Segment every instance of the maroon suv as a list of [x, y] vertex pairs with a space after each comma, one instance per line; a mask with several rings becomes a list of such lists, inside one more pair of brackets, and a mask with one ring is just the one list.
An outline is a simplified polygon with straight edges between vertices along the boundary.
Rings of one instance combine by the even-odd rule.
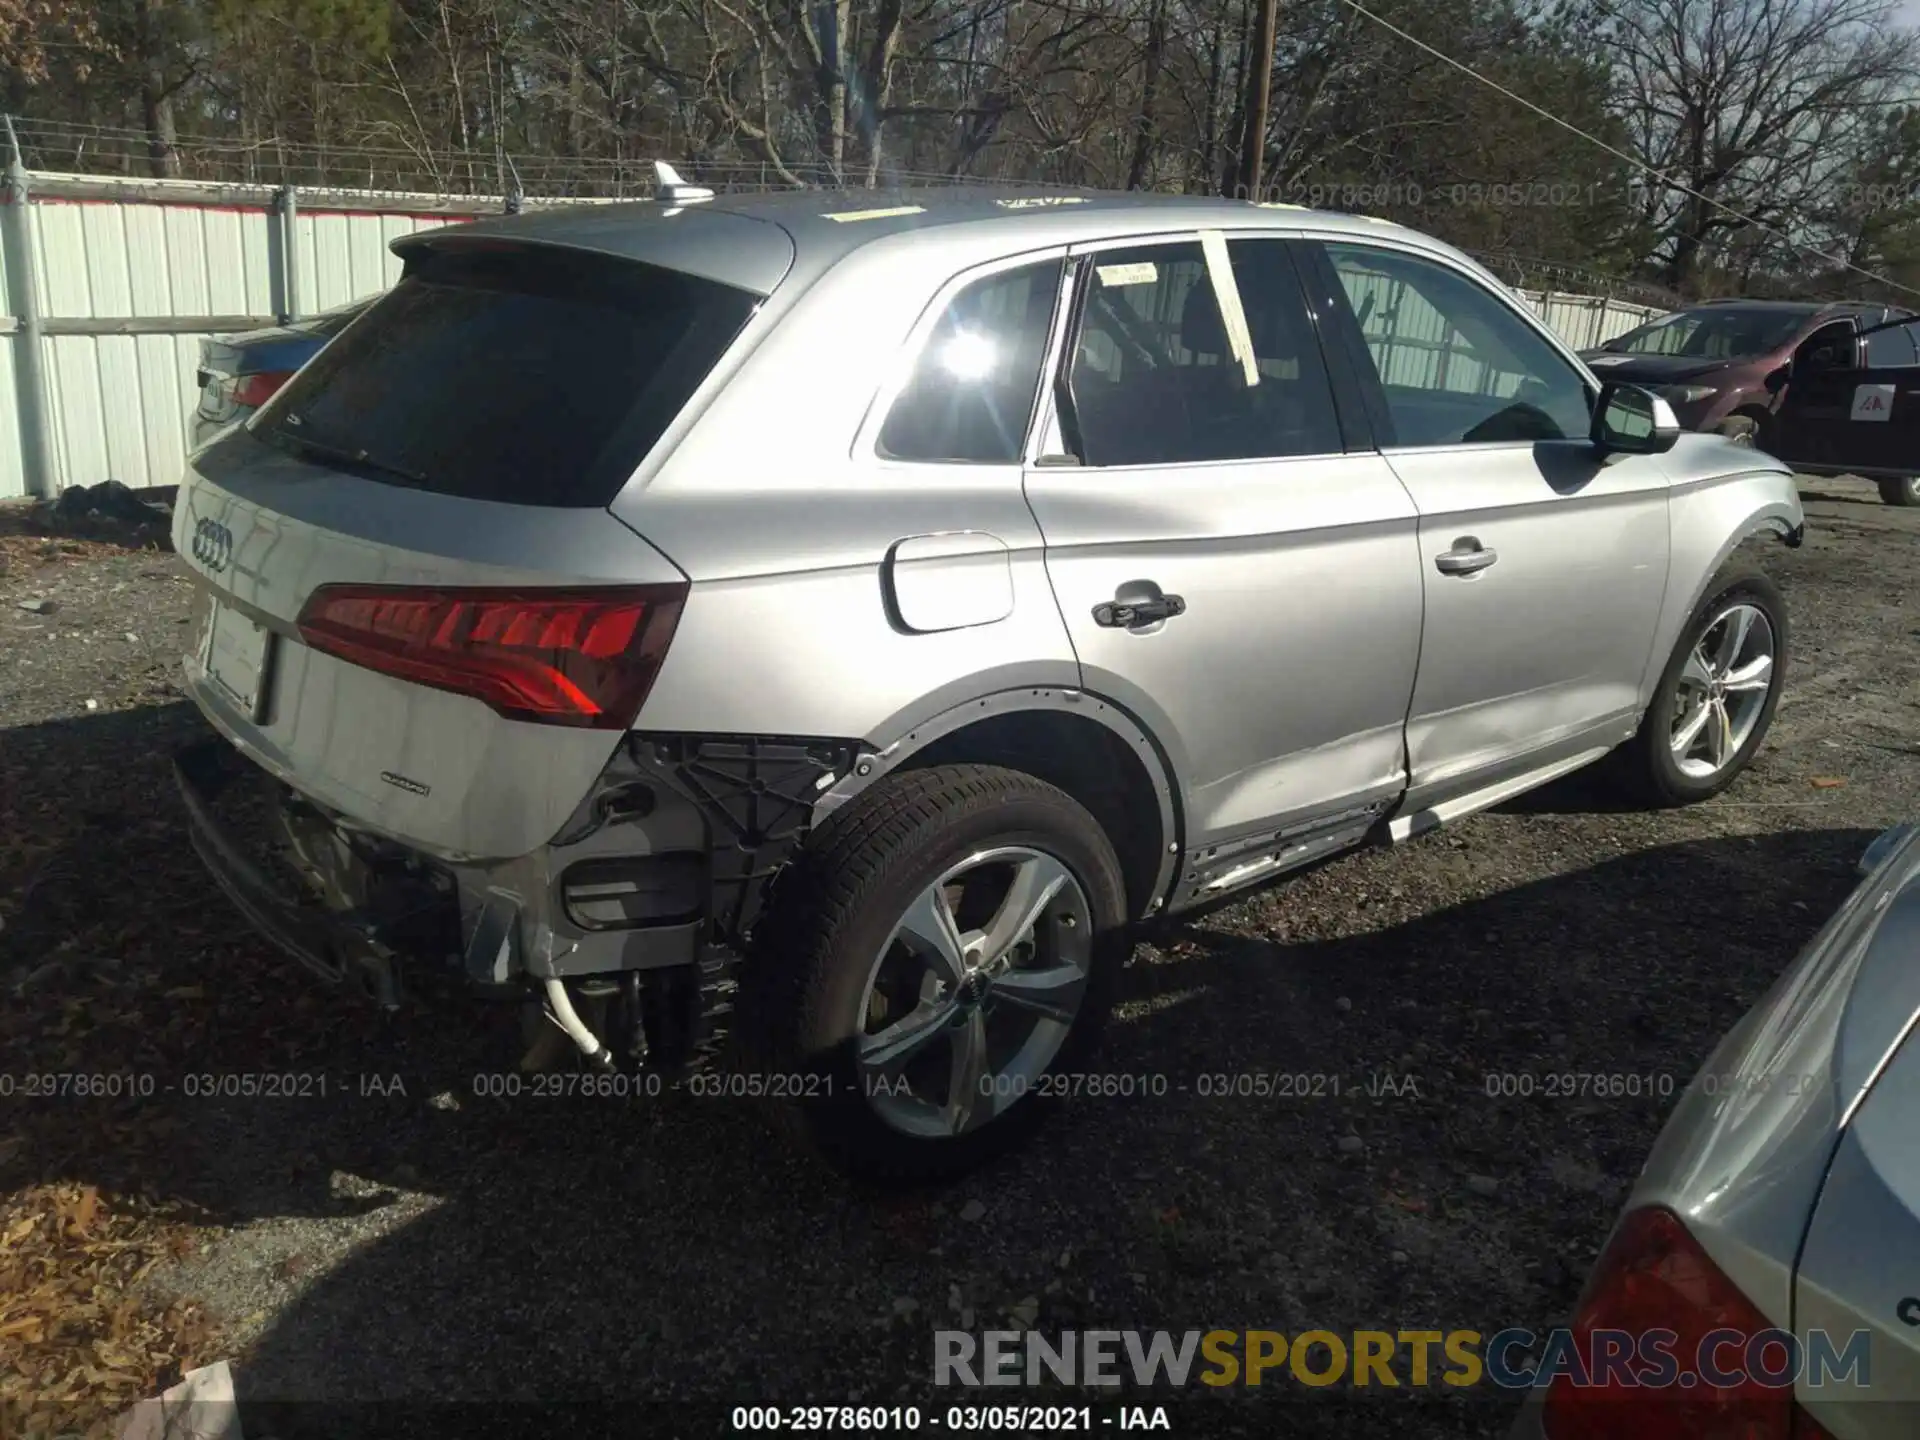
[[[1853, 363], [1877, 366], [1915, 363], [1911, 330], [1884, 330], [1863, 338], [1858, 332], [1909, 313], [1875, 304], [1734, 300], [1710, 301], [1668, 314], [1581, 354], [1601, 381], [1623, 381], [1650, 388], [1668, 400], [1683, 427], [1698, 431], [1716, 430], [1772, 450], [1773, 422], [1786, 395], [1786, 367], [1796, 352], [1813, 344], [1845, 353], [1861, 351]], [[1905, 346], [1906, 354], [1893, 355], [1895, 346]]]

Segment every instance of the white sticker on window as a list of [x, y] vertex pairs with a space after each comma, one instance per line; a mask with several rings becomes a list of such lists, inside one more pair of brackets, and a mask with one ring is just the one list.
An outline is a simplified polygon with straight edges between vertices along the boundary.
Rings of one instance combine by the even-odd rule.
[[1850, 418], [1856, 422], [1890, 422], [1896, 386], [1892, 384], [1863, 384], [1856, 386], [1852, 403]]
[[1109, 286], [1126, 286], [1155, 283], [1157, 279], [1157, 266], [1151, 262], [1137, 262], [1133, 263], [1096, 267], [1096, 273], [1101, 284]]
[[840, 223], [895, 217], [923, 213], [924, 207], [916, 205], [901, 206], [858, 211], [836, 212], [827, 212], [823, 217]]
[[1023, 209], [1070, 205], [1087, 203], [1085, 197], [1071, 196], [1034, 196], [1002, 199], [995, 202], [999, 207], [1009, 209]]

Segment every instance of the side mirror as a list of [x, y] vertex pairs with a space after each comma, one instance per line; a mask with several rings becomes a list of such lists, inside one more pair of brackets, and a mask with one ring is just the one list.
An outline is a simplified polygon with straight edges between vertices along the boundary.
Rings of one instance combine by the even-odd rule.
[[1679, 422], [1666, 401], [1643, 387], [1617, 382], [1603, 385], [1594, 410], [1591, 432], [1592, 443], [1600, 453], [1657, 454], [1673, 449], [1681, 433]]

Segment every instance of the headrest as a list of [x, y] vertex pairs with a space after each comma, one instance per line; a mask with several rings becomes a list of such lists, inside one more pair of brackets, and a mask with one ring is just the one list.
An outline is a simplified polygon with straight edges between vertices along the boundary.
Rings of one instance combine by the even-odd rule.
[[[1193, 354], [1218, 356], [1224, 360], [1232, 353], [1211, 284], [1201, 277], [1188, 290], [1183, 306], [1180, 336], [1181, 345]], [[1262, 359], [1290, 359], [1297, 355], [1298, 338], [1268, 309], [1249, 309], [1246, 316], [1255, 357]]]
[[1211, 284], [1202, 275], [1189, 287], [1184, 301], [1180, 332], [1181, 345], [1192, 354], [1226, 357], [1232, 353]]

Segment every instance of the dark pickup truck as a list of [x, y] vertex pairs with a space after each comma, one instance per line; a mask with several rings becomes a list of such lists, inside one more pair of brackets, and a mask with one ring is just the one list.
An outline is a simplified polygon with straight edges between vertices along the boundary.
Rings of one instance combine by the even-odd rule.
[[1801, 472], [1819, 475], [1855, 475], [1874, 480], [1887, 504], [1920, 507], [1920, 323], [1907, 318], [1864, 328], [1852, 335], [1812, 336], [1768, 382], [1785, 388], [1767, 448]]

